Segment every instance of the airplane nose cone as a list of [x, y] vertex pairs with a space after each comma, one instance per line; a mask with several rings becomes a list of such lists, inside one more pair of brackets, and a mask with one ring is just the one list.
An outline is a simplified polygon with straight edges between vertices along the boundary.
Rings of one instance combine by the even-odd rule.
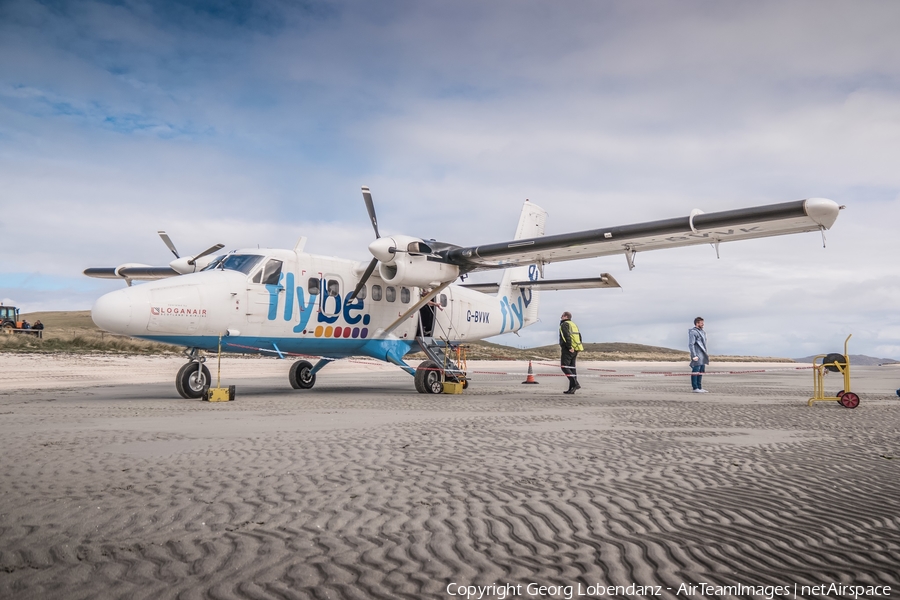
[[114, 333], [127, 333], [132, 316], [132, 302], [127, 290], [120, 290], [106, 294], [98, 299], [91, 310], [92, 319], [97, 326], [104, 330]]

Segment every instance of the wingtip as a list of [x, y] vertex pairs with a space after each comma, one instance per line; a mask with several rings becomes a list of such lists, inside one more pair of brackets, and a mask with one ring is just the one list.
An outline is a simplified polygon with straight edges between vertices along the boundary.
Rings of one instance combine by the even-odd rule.
[[807, 215], [818, 224], [826, 229], [830, 229], [836, 220], [842, 207], [832, 200], [824, 198], [809, 198], [804, 201], [804, 209]]

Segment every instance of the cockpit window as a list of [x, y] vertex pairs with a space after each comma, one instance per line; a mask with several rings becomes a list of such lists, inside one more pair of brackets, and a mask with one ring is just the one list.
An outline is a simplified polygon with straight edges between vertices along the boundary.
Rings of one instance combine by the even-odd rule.
[[216, 260], [202, 270], [222, 269], [238, 271], [247, 274], [264, 258], [258, 255], [246, 255], [230, 254]]

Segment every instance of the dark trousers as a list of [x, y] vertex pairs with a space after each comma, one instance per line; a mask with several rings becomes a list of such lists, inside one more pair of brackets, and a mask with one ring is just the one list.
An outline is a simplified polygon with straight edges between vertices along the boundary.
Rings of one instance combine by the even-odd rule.
[[702, 373], [704, 373], [706, 365], [704, 364], [699, 364], [691, 367], [693, 375], [692, 374], [691, 379], [692, 389], [702, 389], [701, 381], [702, 379]]
[[578, 351], [570, 351], [566, 348], [561, 348], [561, 369], [568, 379], [569, 385], [569, 389], [575, 388], [577, 384], [576, 363]]

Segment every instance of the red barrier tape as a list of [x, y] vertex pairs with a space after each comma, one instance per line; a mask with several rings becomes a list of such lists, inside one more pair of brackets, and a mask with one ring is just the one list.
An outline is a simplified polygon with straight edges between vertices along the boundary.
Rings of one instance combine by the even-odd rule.
[[[749, 374], [773, 372], [814, 369], [812, 365], [811, 366], [793, 367], [720, 371], [707, 371], [702, 373], [661, 371], [641, 371], [637, 373], [619, 373], [614, 369], [606, 369], [590, 367], [582, 368], [581, 377], [600, 378], [636, 378], [640, 376], [685, 377], [696, 375], [708, 376]], [[266, 349], [230, 343], [224, 344], [231, 347], [285, 356], [315, 359], [324, 358], [318, 356]], [[466, 373], [470, 374], [526, 377], [529, 373], [516, 371], [510, 372], [473, 370]], [[387, 363], [373, 359], [369, 360], [361, 360], [357, 358], [334, 359], [334, 360], [371, 365], [382, 365]], [[568, 377], [563, 373], [531, 373], [535, 377]], [[532, 364], [561, 368], [558, 363], [538, 362]], [[583, 374], [584, 370], [601, 372], [610, 374]], [[440, 367], [426, 370], [441, 371]]]

